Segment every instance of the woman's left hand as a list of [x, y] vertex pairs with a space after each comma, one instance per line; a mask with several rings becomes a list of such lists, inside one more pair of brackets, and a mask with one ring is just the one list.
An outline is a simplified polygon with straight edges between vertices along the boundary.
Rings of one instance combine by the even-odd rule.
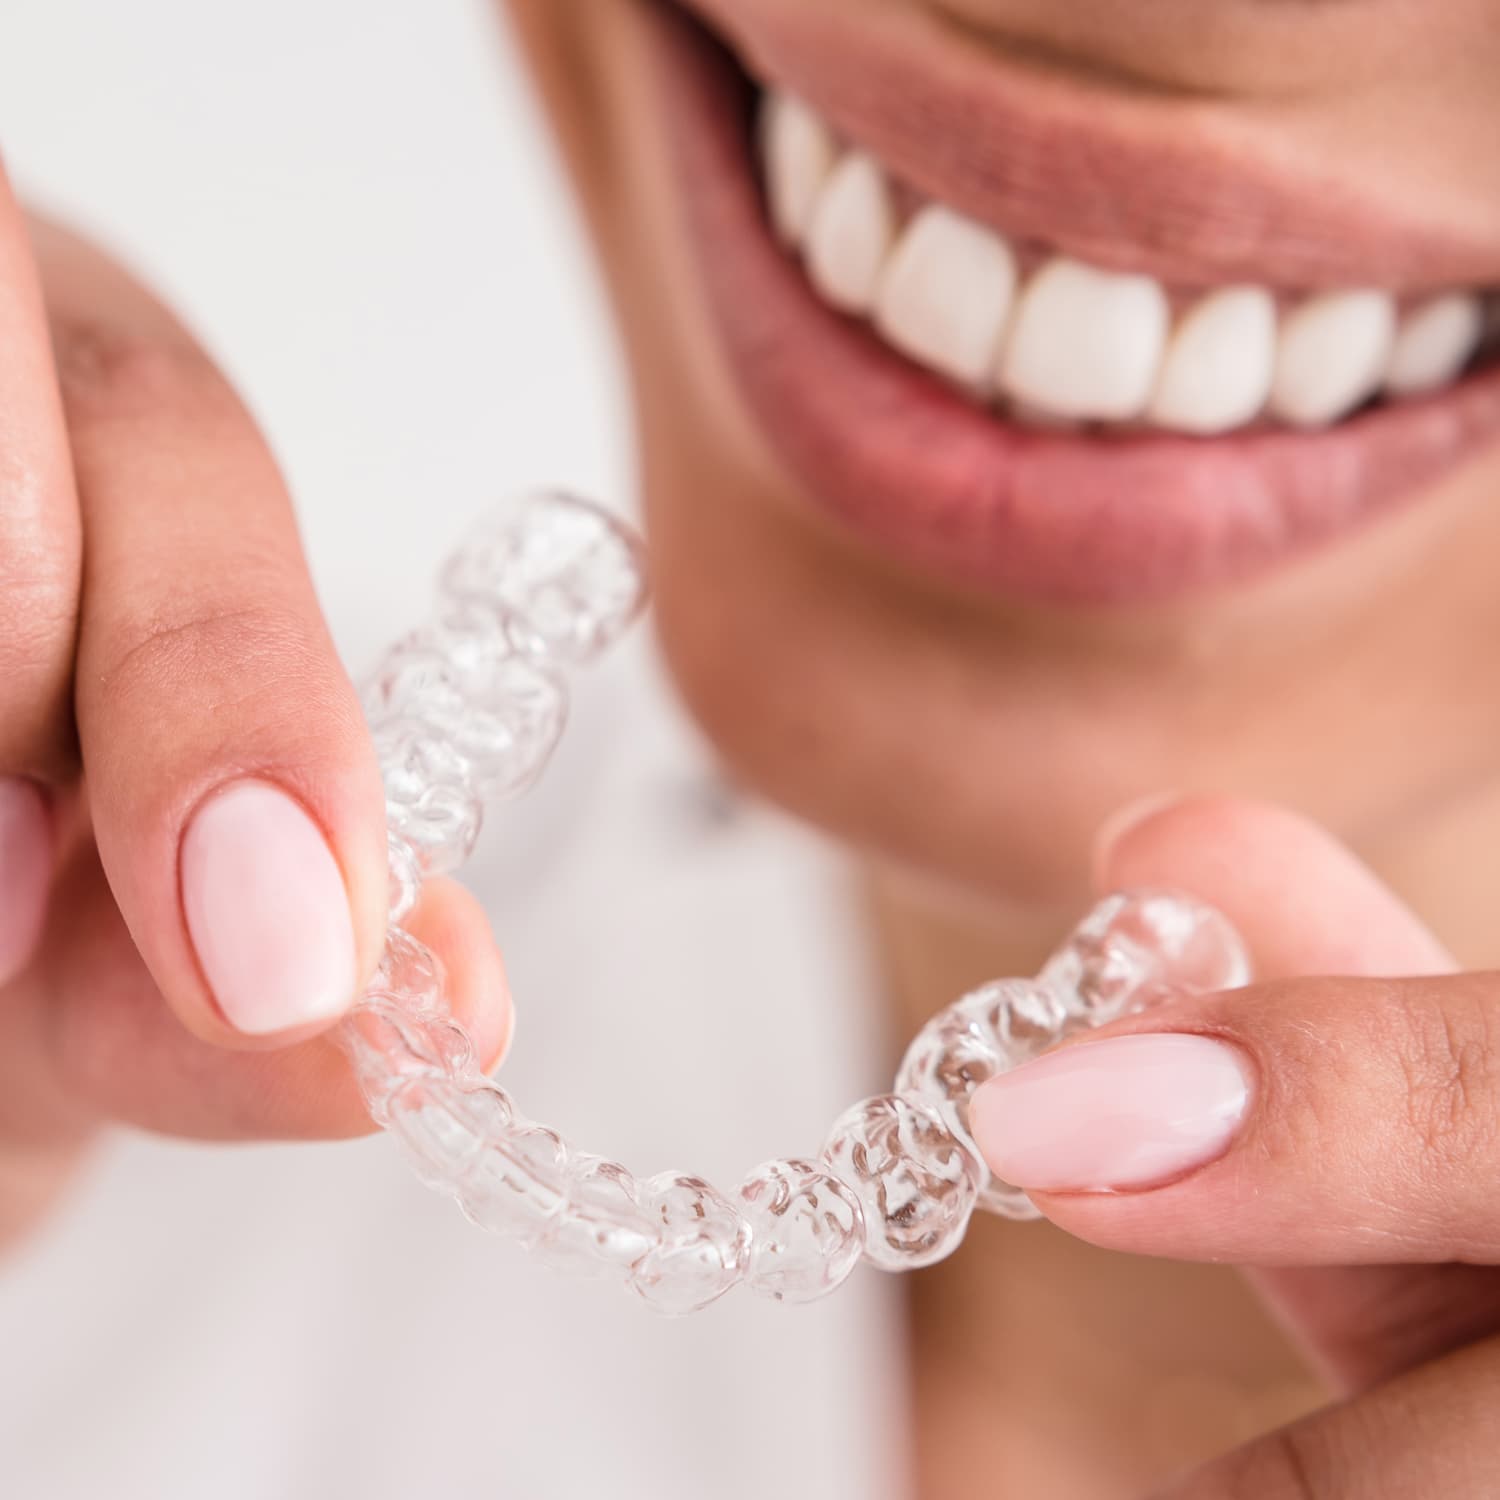
[[1179, 887], [1218, 905], [1250, 940], [1262, 981], [1247, 990], [1182, 1000], [1111, 1026], [985, 1086], [974, 1102], [975, 1133], [996, 1175], [1027, 1188], [1048, 1218], [1084, 1240], [1130, 1252], [1243, 1265], [1346, 1399], [1229, 1455], [1161, 1493], [1175, 1500], [1336, 1500], [1500, 1495], [1500, 974], [1458, 973], [1441, 946], [1402, 903], [1326, 835], [1285, 811], [1234, 803], [1198, 801], [1160, 807], [1113, 835], [1098, 860], [1102, 888]]

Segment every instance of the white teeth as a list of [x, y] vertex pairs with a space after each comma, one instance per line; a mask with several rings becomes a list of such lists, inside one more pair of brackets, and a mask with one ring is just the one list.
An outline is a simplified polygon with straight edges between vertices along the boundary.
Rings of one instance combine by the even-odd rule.
[[824, 121], [800, 101], [786, 94], [768, 94], [762, 116], [762, 144], [768, 198], [773, 222], [783, 243], [794, 247], [801, 244], [820, 193], [838, 160], [839, 147]]
[[1172, 335], [1162, 373], [1148, 412], [1149, 419], [1160, 427], [1200, 435], [1218, 434], [1251, 421], [1262, 409], [1270, 390], [1277, 348], [1276, 306], [1272, 295], [1262, 287], [1231, 287], [1206, 296], [1186, 313]]
[[807, 233], [807, 265], [814, 284], [831, 304], [848, 313], [865, 313], [871, 309], [883, 267], [895, 237], [895, 214], [884, 172], [871, 157], [857, 152], [845, 155], [824, 186], [812, 214]]
[[1460, 373], [1477, 348], [1484, 331], [1485, 314], [1481, 301], [1473, 295], [1454, 293], [1435, 298], [1408, 311], [1400, 321], [1385, 378], [1386, 391], [1399, 395], [1416, 395], [1448, 384]]
[[1155, 384], [1165, 344], [1169, 313], [1165, 292], [1153, 278], [1102, 271], [1072, 260], [1057, 257], [1035, 274], [1023, 293], [1000, 369], [1000, 383], [1006, 394], [1056, 416], [1079, 419], [1128, 421], [1143, 412]]
[[884, 271], [875, 303], [875, 322], [887, 341], [912, 359], [956, 381], [982, 389], [990, 378], [1012, 305], [1017, 277], [1015, 258], [1004, 240], [972, 221], [936, 204], [922, 209], [908, 226]]
[[1322, 426], [1347, 414], [1377, 391], [1385, 374], [1395, 327], [1394, 301], [1388, 294], [1371, 289], [1319, 295], [1305, 302], [1283, 320], [1269, 408], [1281, 420], [1302, 427]]
[[1339, 420], [1378, 393], [1394, 398], [1438, 390], [1456, 379], [1491, 338], [1500, 351], [1500, 300], [1456, 291], [1434, 296], [1399, 315], [1389, 293], [1364, 289], [1317, 294], [1283, 313], [1269, 289], [1245, 284], [1201, 294], [1173, 324], [1167, 292], [1153, 277], [1104, 271], [1061, 255], [1047, 260], [1020, 286], [1016, 252], [1003, 236], [937, 202], [918, 207], [902, 229], [896, 196], [879, 161], [859, 150], [845, 150], [819, 114], [792, 96], [770, 91], [763, 102], [761, 140], [768, 210], [778, 239], [801, 254], [810, 280], [825, 301], [845, 313], [868, 318], [893, 349], [984, 399], [1000, 394], [1014, 420], [1049, 427], [1145, 421], [1158, 428], [1206, 437], [1227, 432], [1262, 418], [1311, 429]]

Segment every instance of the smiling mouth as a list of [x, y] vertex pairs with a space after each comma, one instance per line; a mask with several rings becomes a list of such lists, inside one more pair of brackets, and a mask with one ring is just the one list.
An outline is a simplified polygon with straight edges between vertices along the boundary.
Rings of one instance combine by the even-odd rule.
[[889, 347], [1023, 424], [1096, 423], [1115, 428], [1137, 425], [1200, 436], [1218, 435], [1260, 422], [1309, 429], [1332, 425], [1379, 399], [1403, 399], [1451, 387], [1476, 362], [1499, 300], [1477, 289], [1447, 290], [1407, 299], [1375, 286], [1334, 289], [1308, 295], [1255, 282], [1204, 289], [1175, 287], [1149, 275], [1105, 269], [1038, 244], [1022, 244], [898, 183], [874, 156], [837, 136], [815, 111], [790, 95], [772, 91], [763, 96], [761, 168], [771, 219], [784, 246], [801, 255], [811, 284], [830, 308], [867, 321]]
[[[986, 77], [949, 77], [946, 97], [922, 62], [878, 34], [865, 45], [797, 21], [797, 7], [772, 3], [766, 30], [727, 43], [674, 7], [659, 8], [668, 124], [707, 297], [740, 389], [778, 455], [814, 502], [885, 551], [950, 579], [1021, 598], [1088, 603], [1149, 601], [1246, 578], [1342, 534], [1413, 496], [1500, 433], [1500, 298], [1479, 274], [1489, 247], [1394, 220], [1324, 183], [1283, 184], [1262, 167], [1239, 174], [1214, 141], [1176, 162], [1129, 133], [1118, 143], [1068, 94], [988, 60]], [[973, 114], [966, 133], [929, 129], [946, 104], [949, 122]], [[725, 0], [697, 0], [724, 22]]]

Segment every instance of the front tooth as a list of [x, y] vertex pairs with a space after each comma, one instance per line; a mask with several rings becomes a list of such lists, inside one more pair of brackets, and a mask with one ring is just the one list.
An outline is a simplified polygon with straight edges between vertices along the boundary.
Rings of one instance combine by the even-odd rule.
[[1273, 296], [1263, 288], [1246, 286], [1223, 289], [1201, 299], [1181, 320], [1171, 338], [1162, 374], [1148, 412], [1149, 420], [1163, 427], [1198, 435], [1218, 434], [1248, 422], [1262, 409], [1270, 389], [1276, 352], [1276, 310]]
[[1024, 289], [1000, 367], [1000, 383], [1010, 396], [1058, 417], [1125, 421], [1140, 415], [1151, 396], [1164, 348], [1170, 312], [1162, 287], [1151, 277], [1107, 272], [1060, 257], [1043, 266]]
[[843, 311], [858, 314], [870, 311], [881, 274], [895, 237], [894, 209], [883, 170], [872, 158], [856, 151], [845, 156], [827, 181], [813, 211], [807, 235], [807, 258], [809, 275], [826, 300]]
[[956, 381], [982, 387], [990, 377], [1013, 300], [1017, 276], [1015, 258], [1005, 241], [980, 225], [940, 205], [923, 208], [907, 228], [885, 268], [876, 297], [875, 322], [887, 341], [912, 359]]
[[1398, 395], [1415, 395], [1444, 386], [1457, 376], [1477, 349], [1484, 329], [1484, 310], [1477, 296], [1455, 293], [1436, 297], [1406, 313], [1400, 320], [1385, 377], [1385, 390]]
[[1296, 426], [1313, 427], [1331, 423], [1359, 405], [1378, 390], [1389, 359], [1395, 323], [1394, 301], [1388, 294], [1372, 289], [1323, 294], [1306, 301], [1282, 321], [1270, 402], [1272, 415]]
[[800, 246], [820, 193], [838, 161], [838, 146], [831, 131], [816, 113], [792, 96], [774, 93], [767, 95], [762, 124], [766, 186], [773, 223], [781, 240], [790, 247]]

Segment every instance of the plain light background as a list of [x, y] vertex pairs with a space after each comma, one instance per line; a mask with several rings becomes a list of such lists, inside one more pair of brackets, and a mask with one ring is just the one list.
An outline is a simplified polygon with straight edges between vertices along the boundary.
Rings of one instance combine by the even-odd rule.
[[[259, 415], [293, 488], [319, 590], [341, 649], [356, 672], [423, 611], [434, 566], [480, 505], [525, 483], [565, 483], [628, 509], [633, 477], [620, 361], [556, 165], [494, 16], [480, 0], [6, 0], [0, 11], [0, 144], [22, 195], [95, 233], [139, 269], [201, 334]], [[899, 1470], [900, 1352], [887, 1284], [863, 1273], [830, 1303], [793, 1311], [738, 1298], [687, 1322], [660, 1322], [616, 1289], [563, 1282], [483, 1237], [413, 1183], [387, 1145], [213, 1149], [123, 1137], [107, 1149], [67, 1209], [22, 1255], [0, 1265], [0, 1493], [22, 1500], [326, 1500], [347, 1495], [691, 1500], [769, 1495], [879, 1500]], [[838, 862], [799, 829], [726, 795], [663, 688], [644, 637], [583, 693], [570, 737], [544, 788], [493, 828], [468, 874], [495, 917], [521, 1007], [516, 1053], [504, 1076], [530, 1110], [643, 1172], [684, 1165], [727, 1184], [763, 1156], [813, 1150], [839, 1106], [881, 1084], [881, 1046]]]
[[352, 651], [385, 640], [391, 612], [447, 546], [466, 511], [507, 490], [542, 478], [618, 501], [628, 490], [629, 453], [620, 372], [592, 266], [573, 226], [572, 209], [495, 12], [482, 0], [296, 0], [196, 4], [189, 0], [7, 0], [0, 12], [0, 143], [21, 194], [99, 235], [154, 283], [223, 360], [268, 429], [299, 502], [311, 557], [330, 618]]

